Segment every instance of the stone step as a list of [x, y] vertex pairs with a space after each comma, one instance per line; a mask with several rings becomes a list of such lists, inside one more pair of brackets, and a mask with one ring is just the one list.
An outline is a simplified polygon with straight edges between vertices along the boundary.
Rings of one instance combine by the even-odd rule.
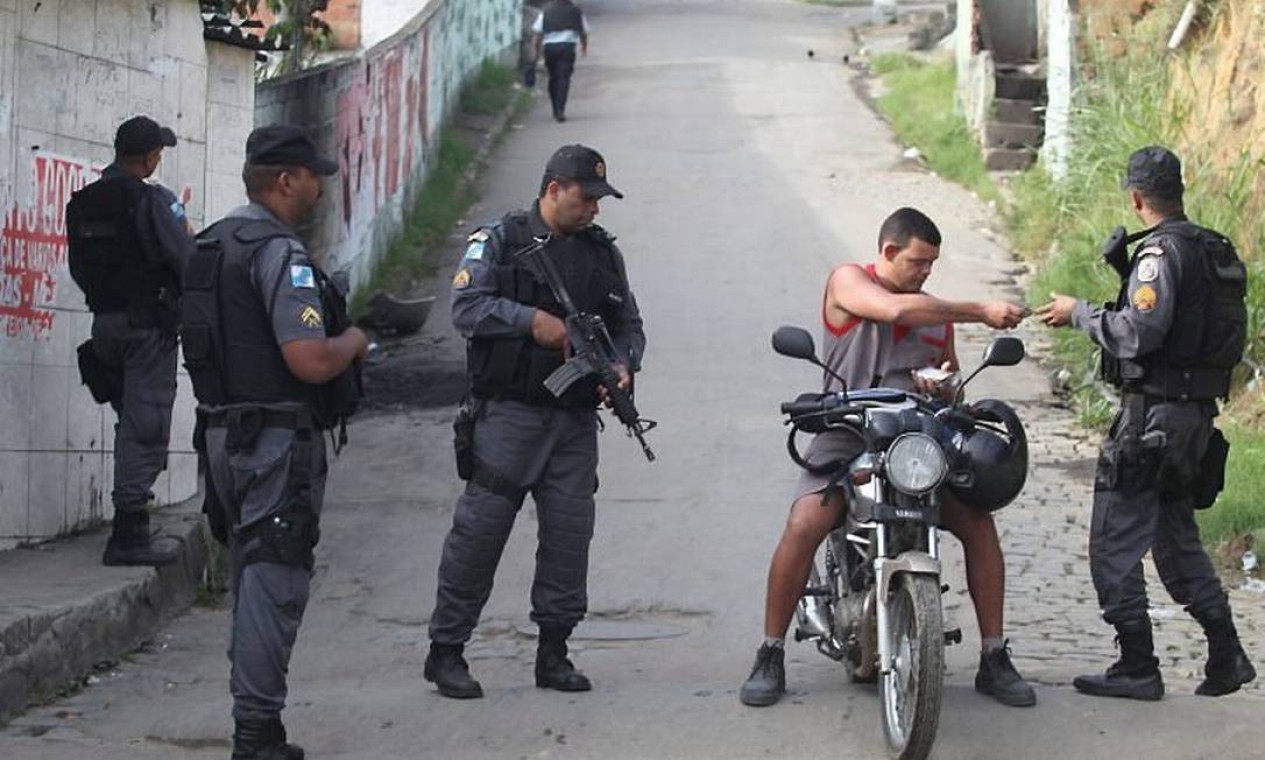
[[986, 148], [983, 153], [988, 171], [1023, 171], [1034, 163], [1036, 157], [1034, 151], [1023, 149], [999, 148]]
[[997, 97], [994, 101], [994, 121], [1003, 123], [1024, 124], [1037, 124], [1041, 123], [1043, 113], [1037, 110], [1036, 102], [1029, 100], [1017, 100]]
[[1039, 147], [1042, 141], [1043, 129], [1040, 125], [987, 122], [984, 129], [984, 147], [989, 148], [1004, 148], [1021, 149], [1031, 147]]
[[1044, 77], [1020, 72], [1010, 72], [1008, 73], [998, 73], [995, 78], [995, 97], [1000, 99], [1017, 100], [1026, 100], [1036, 102], [1044, 102], [1046, 95], [1046, 81]]

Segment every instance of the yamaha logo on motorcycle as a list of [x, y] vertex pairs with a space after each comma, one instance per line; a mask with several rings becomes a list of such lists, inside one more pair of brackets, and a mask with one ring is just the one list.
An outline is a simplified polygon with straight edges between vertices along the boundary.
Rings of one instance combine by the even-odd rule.
[[[796, 640], [813, 640], [824, 655], [842, 663], [853, 681], [880, 684], [883, 730], [890, 757], [917, 760], [927, 757], [935, 740], [943, 689], [945, 644], [962, 640], [960, 630], [945, 631], [941, 601], [939, 530], [941, 491], [948, 488], [964, 501], [989, 511], [1003, 507], [1019, 494], [1027, 474], [1027, 444], [1020, 418], [1001, 401], [985, 400], [966, 406], [961, 390], [985, 367], [1017, 365], [1024, 357], [1024, 343], [1010, 335], [996, 338], [987, 348], [980, 366], [957, 387], [952, 404], [913, 392], [887, 388], [848, 390], [845, 383], [818, 359], [812, 337], [801, 328], [787, 326], [774, 332], [772, 343], [777, 353], [811, 362], [841, 382], [845, 390], [834, 393], [806, 393], [780, 407], [790, 428], [787, 452], [799, 467], [829, 479], [827, 488], [841, 491], [848, 506], [840, 523], [826, 538], [823, 563], [814, 563], [807, 588], [798, 605]], [[864, 440], [866, 450], [848, 461], [808, 461], [796, 442], [799, 433], [821, 434], [832, 430]], [[987, 477], [976, 477], [987, 466]]]

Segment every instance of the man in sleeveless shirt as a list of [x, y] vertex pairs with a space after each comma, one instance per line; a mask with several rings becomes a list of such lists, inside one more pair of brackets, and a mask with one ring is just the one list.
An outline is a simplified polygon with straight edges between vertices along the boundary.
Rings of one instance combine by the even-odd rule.
[[[846, 380], [849, 388], [892, 387], [948, 396], [953, 390], [915, 380], [912, 372], [925, 367], [957, 370], [953, 325], [959, 322], [978, 322], [997, 329], [1014, 328], [1023, 318], [1023, 308], [1007, 302], [947, 302], [921, 290], [939, 255], [941, 234], [930, 218], [913, 208], [901, 208], [889, 216], [880, 228], [878, 259], [869, 266], [850, 264], [837, 267], [828, 280], [823, 306], [825, 362]], [[786, 527], [771, 562], [766, 595], [764, 643], [760, 646], [751, 675], [741, 688], [741, 702], [754, 706], [773, 705], [785, 691], [784, 644], [786, 632], [808, 579], [815, 552], [840, 516], [844, 498], [837, 490], [827, 492], [827, 479], [805, 472], [800, 475]], [[962, 504], [946, 493], [942, 498], [942, 525], [963, 541], [968, 581], [983, 644], [975, 688], [1009, 706], [1035, 705], [1035, 692], [1014, 669], [1003, 634], [1004, 561], [991, 513]], [[808, 459], [847, 458], [861, 453], [854, 438], [827, 433], [816, 437], [809, 448]], [[825, 391], [839, 391], [838, 380], [828, 379]]]

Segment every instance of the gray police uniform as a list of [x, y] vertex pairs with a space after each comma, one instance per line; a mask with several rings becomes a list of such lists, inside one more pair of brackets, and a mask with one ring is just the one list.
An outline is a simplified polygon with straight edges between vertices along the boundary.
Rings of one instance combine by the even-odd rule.
[[[116, 511], [143, 511], [152, 497], [152, 486], [165, 466], [176, 387], [177, 340], [172, 310], [172, 325], [160, 327], [149, 320], [138, 320], [136, 311], [124, 307], [117, 310], [95, 311], [92, 327], [92, 348], [102, 361], [121, 370], [123, 378], [121, 398], [111, 403], [118, 415], [114, 441], [114, 483], [112, 498]], [[173, 284], [179, 282], [179, 275], [194, 246], [186, 226], [185, 210], [170, 190], [157, 184], [145, 183], [136, 210], [137, 232], [142, 250], [135, 253], [157, 261], [168, 270]], [[103, 171], [101, 181], [125, 180], [133, 176], [113, 163]]]
[[[236, 720], [275, 718], [285, 706], [288, 663], [309, 596], [312, 565], [311, 546], [315, 544], [327, 470], [325, 441], [314, 423], [306, 393], [297, 386], [290, 400], [251, 401], [201, 409], [208, 417], [205, 435], [208, 476], [228, 523], [234, 611], [229, 657], [232, 665], [230, 684]], [[252, 270], [253, 295], [264, 304], [277, 349], [294, 340], [326, 339], [322, 305], [312, 271], [313, 263], [294, 233], [271, 239], [256, 253]], [[288, 231], [284, 224], [259, 204], [235, 208], [225, 219], [266, 220]], [[235, 410], [245, 411], [240, 420], [250, 420], [250, 410], [264, 410], [255, 420], [256, 431], [238, 432], [231, 421]], [[244, 373], [247, 368], [229, 366], [226, 373]], [[285, 544], [296, 537], [302, 544], [296, 549]], [[248, 440], [234, 441], [239, 434]]]
[[[1097, 465], [1090, 540], [1091, 573], [1105, 621], [1119, 628], [1149, 623], [1142, 558], [1150, 550], [1162, 581], [1172, 597], [1198, 619], [1226, 605], [1226, 597], [1201, 541], [1194, 517], [1192, 490], [1201, 460], [1207, 450], [1217, 409], [1214, 399], [1225, 391], [1211, 385], [1166, 392], [1152, 379], [1135, 378], [1124, 382], [1122, 404], [1103, 443]], [[1184, 233], [1192, 227], [1182, 216], [1164, 220], [1136, 251], [1127, 283], [1114, 310], [1078, 303], [1071, 316], [1072, 325], [1088, 334], [1110, 359], [1147, 367], [1148, 377], [1172, 372], [1162, 361], [1173, 343], [1179, 319], [1188, 323], [1204, 319], [1203, 313], [1190, 314], [1189, 293], [1195, 273], [1183, 270], [1182, 261], [1197, 261], [1198, 252], [1183, 255], [1182, 246], [1199, 245]]]
[[[543, 286], [513, 262], [513, 255], [536, 237], [550, 233], [535, 207], [530, 213], [509, 214], [497, 226], [474, 233], [453, 282], [452, 314], [455, 327], [470, 340], [470, 366], [477, 417], [473, 438], [475, 475], [456, 504], [452, 528], [446, 539], [438, 574], [437, 600], [430, 622], [430, 639], [439, 644], [463, 644], [469, 639], [491, 591], [495, 570], [517, 513], [527, 492], [534, 498], [539, 522], [537, 561], [531, 595], [532, 621], [565, 637], [586, 614], [588, 553], [593, 530], [598, 457], [595, 385], [582, 381], [560, 399], [553, 399], [540, 383], [550, 367], [562, 364], [562, 353], [541, 348], [530, 339], [534, 307], [526, 295]], [[594, 228], [549, 243], [544, 253], [554, 260], [579, 308], [601, 314], [606, 320], [616, 349], [632, 371], [638, 370], [645, 343], [642, 322], [624, 271], [622, 257], [602, 230]], [[605, 271], [592, 262], [610, 262]]]

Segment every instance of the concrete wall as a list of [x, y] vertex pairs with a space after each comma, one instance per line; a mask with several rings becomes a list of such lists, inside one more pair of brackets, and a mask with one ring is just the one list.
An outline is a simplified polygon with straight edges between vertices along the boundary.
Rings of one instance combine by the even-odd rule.
[[286, 122], [307, 125], [317, 138], [322, 151], [338, 161], [341, 173], [330, 182], [323, 204], [303, 234], [328, 271], [348, 269], [354, 285], [364, 281], [402, 223], [404, 210], [409, 207], [437, 154], [439, 130], [450, 113], [464, 82], [487, 59], [515, 52], [521, 27], [520, 0], [430, 0], [401, 31], [357, 57], [261, 84], [256, 94], [256, 124]]
[[[198, 0], [0, 0], [0, 261], [0, 549], [80, 529], [111, 515], [113, 412], [96, 405], [78, 379], [74, 348], [89, 335], [90, 317], [67, 269], [63, 210], [70, 193], [92, 179], [111, 160], [114, 129], [124, 119], [143, 112], [174, 128], [181, 142], [165, 153], [157, 178], [185, 199], [194, 226], [225, 212], [241, 196], [239, 170], [253, 112], [253, 52], [203, 40]], [[183, 500], [196, 491], [196, 461], [190, 445], [193, 401], [187, 377], [181, 374], [168, 470], [153, 489], [161, 503]]]
[[985, 38], [992, 53], [997, 64], [1025, 63], [1035, 60], [1038, 55], [1038, 18], [1036, 0], [978, 0], [982, 24], [986, 25], [987, 33]]
[[1057, 180], [1065, 176], [1067, 161], [1072, 149], [1071, 122], [1072, 97], [1076, 83], [1076, 41], [1078, 0], [1046, 0], [1046, 60], [1048, 100], [1044, 119], [1045, 135], [1042, 150], [1042, 158], [1047, 170]]

